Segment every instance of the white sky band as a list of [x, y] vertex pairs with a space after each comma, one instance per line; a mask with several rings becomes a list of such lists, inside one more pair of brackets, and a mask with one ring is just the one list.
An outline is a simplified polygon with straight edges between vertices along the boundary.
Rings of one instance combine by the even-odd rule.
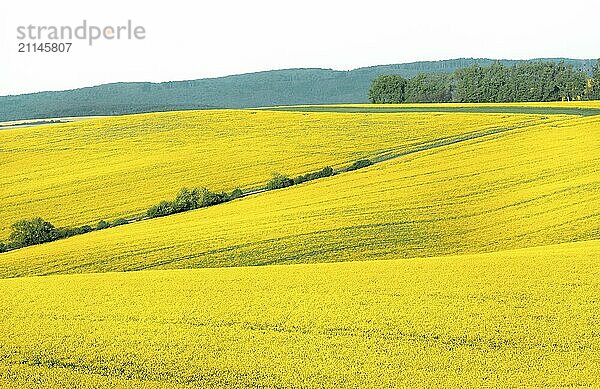
[[[393, 0], [376, 0], [365, 2], [306, 0], [301, 3], [270, 0], [206, 2], [171, 0], [167, 3], [136, 0], [106, 0], [99, 2], [83, 2], [79, 0], [0, 1], [0, 95], [68, 89], [121, 81], [149, 81], [190, 80], [274, 69], [299, 68], [329, 68], [344, 70], [373, 65], [458, 58], [522, 59], [560, 57], [591, 59], [600, 57], [600, 29], [593, 20], [600, 12], [600, 0], [573, 0], [567, 3], [556, 0], [505, 0], [501, 2], [422, 0], [415, 2], [400, 2]], [[76, 26], [85, 19], [99, 26], [123, 26], [129, 19], [146, 29], [146, 39], [97, 39], [91, 47], [85, 40], [77, 40], [69, 53], [18, 53], [18, 44], [27, 42], [16, 38], [17, 26]]]

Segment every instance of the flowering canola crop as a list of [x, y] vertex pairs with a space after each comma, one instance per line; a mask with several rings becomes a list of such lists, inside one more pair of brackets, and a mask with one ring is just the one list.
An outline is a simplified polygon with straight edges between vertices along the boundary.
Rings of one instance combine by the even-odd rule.
[[600, 290], [600, 240], [495, 253], [419, 259], [254, 267], [113, 273], [39, 277], [0, 280], [0, 384], [15, 387], [274, 387], [475, 387], [600, 386], [600, 318], [596, 304]]
[[0, 231], [6, 235], [13, 220], [37, 215], [62, 226], [134, 214], [163, 198], [171, 198], [178, 187], [204, 185], [215, 191], [261, 186], [275, 170], [292, 176], [330, 166], [340, 167], [362, 158], [394, 157], [366, 168], [242, 198], [215, 206], [116, 227], [0, 254], [0, 387], [264, 387], [576, 387], [600, 387], [600, 315], [597, 308], [600, 289], [600, 116], [469, 113], [354, 113], [238, 111], [203, 111], [134, 115], [57, 125], [0, 131]]
[[27, 275], [176, 268], [227, 266], [376, 259], [386, 255], [404, 258], [503, 250], [600, 238], [600, 153], [600, 117], [586, 117], [539, 125], [425, 150], [383, 162], [367, 168], [190, 212], [144, 221], [5, 253], [0, 256], [0, 276], [8, 277]]
[[8, 238], [10, 225], [23, 218], [41, 217], [59, 227], [76, 226], [140, 214], [161, 200], [172, 198], [181, 187], [204, 187], [216, 191], [263, 186], [270, 178], [274, 171], [293, 176], [319, 170], [328, 165], [335, 167], [344, 166], [358, 160], [392, 152], [403, 152], [436, 139], [497, 129], [521, 127], [537, 123], [552, 123], [565, 118], [560, 116], [521, 115], [397, 114], [351, 114], [219, 110], [157, 113], [114, 117], [0, 131], [0, 241]]

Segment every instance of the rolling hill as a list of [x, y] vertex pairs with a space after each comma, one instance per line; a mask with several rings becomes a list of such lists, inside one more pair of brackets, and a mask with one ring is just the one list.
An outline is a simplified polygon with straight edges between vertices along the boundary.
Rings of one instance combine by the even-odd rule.
[[[419, 73], [429, 73], [452, 72], [476, 63], [485, 66], [495, 62], [490, 59], [454, 59], [448, 60], [374, 66], [345, 71], [338, 71], [327, 69], [287, 69], [237, 75], [217, 78], [157, 83], [139, 82], [115, 83], [71, 90], [46, 92], [0, 97], [0, 122], [15, 120], [97, 115], [113, 115], [148, 112], [216, 108], [242, 108], [279, 105], [353, 103], [367, 102], [367, 94], [371, 81], [380, 74], [399, 74], [406, 77], [412, 77]], [[589, 71], [595, 61], [553, 58], [531, 60], [561, 61]], [[524, 61], [500, 60], [502, 64], [509, 65]]]
[[567, 119], [573, 116], [516, 115], [443, 113], [376, 114], [316, 113], [227, 110], [209, 110], [135, 115], [0, 131], [0, 207], [2, 211], [0, 222], [0, 240], [7, 239], [10, 225], [20, 219], [40, 216], [59, 227], [87, 224], [95, 225], [101, 219], [110, 220], [142, 213], [161, 200], [172, 198], [181, 187], [204, 187], [216, 191], [263, 186], [275, 171], [293, 176], [322, 169], [326, 165], [337, 167], [347, 165], [361, 158], [373, 158], [418, 150], [441, 141], [499, 130], [517, 128], [544, 123], [548, 124]]
[[483, 254], [401, 260], [396, 259], [345, 263], [92, 274], [6, 279], [0, 280], [0, 384], [10, 387], [123, 387], [128, 388], [255, 387], [270, 388], [293, 387], [480, 387], [599, 386], [600, 325], [597, 302], [600, 291], [600, 240]]
[[[396, 157], [367, 168], [281, 190], [264, 193], [217, 206], [132, 224], [6, 253], [0, 257], [0, 277], [48, 274], [201, 267], [257, 265], [280, 263], [345, 261], [397, 257], [404, 258], [485, 252], [600, 239], [600, 177], [598, 173], [600, 138], [600, 116], [551, 115], [547, 116], [460, 113], [398, 114], [259, 113], [226, 111], [223, 115], [264, 115], [270, 120], [279, 115], [307, 115], [308, 120], [364, 120], [368, 117], [393, 131], [378, 133], [372, 122], [367, 124], [370, 133], [387, 146], [383, 151]], [[370, 144], [369, 139], [359, 131], [348, 135], [348, 146], [343, 147], [342, 140], [328, 143], [353, 155], [370, 155], [360, 146]], [[100, 198], [109, 203], [108, 186], [86, 179], [89, 183], [103, 189]], [[401, 123], [421, 134], [412, 138], [411, 132], [398, 131]], [[50, 202], [42, 206], [59, 215], [61, 208]], [[88, 209], [74, 206], [68, 210], [81, 217]], [[449, 139], [453, 128], [469, 137]], [[446, 134], [446, 142], [440, 142], [437, 128]], [[381, 154], [382, 146], [375, 142], [374, 150]], [[486, 129], [485, 136], [471, 136]], [[73, 162], [68, 157], [56, 160]], [[398, 120], [391, 128], [389, 120]], [[35, 131], [52, 131], [38, 127]], [[423, 144], [428, 137], [434, 142]], [[109, 141], [114, 148], [119, 142]]]
[[600, 102], [539, 104], [351, 105], [252, 110], [210, 110], [133, 115], [0, 131], [0, 227], [5, 237], [14, 219], [40, 215], [61, 226], [138, 213], [162, 198], [170, 198], [182, 186], [207, 186], [213, 190], [261, 187], [275, 169], [291, 176], [317, 170], [326, 165], [343, 166], [366, 157], [378, 162], [369, 167], [241, 198], [219, 205], [115, 227], [0, 254], [0, 387], [242, 388], [321, 387], [592, 387], [600, 385], [600, 316], [597, 308], [600, 291]]

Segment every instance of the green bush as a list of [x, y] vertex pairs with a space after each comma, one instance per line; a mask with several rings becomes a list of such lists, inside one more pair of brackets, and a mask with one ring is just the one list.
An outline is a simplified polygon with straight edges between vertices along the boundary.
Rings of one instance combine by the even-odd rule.
[[56, 231], [56, 239], [62, 239], [75, 235], [73, 232], [74, 231], [70, 228], [64, 227], [60, 228], [59, 227]]
[[330, 166], [326, 166], [326, 167], [322, 169], [319, 173], [319, 178], [322, 178], [331, 176], [335, 174], [334, 169]]
[[90, 232], [94, 229], [92, 227], [88, 225], [83, 225], [85, 226], [75, 227], [73, 228], [65, 227], [57, 229], [56, 238], [57, 239], [61, 239]]
[[222, 203], [227, 201], [228, 197], [226, 193], [214, 193], [204, 188], [200, 189], [201, 196], [200, 194], [201, 201], [200, 199], [200, 207], [206, 207]]
[[76, 230], [77, 234], [83, 234], [88, 233], [94, 230], [93, 229], [91, 226], [87, 225], [83, 225], [83, 226], [78, 227], [74, 230]]
[[11, 227], [10, 239], [16, 247], [23, 247], [48, 242], [57, 239], [57, 229], [50, 223], [37, 216], [36, 218], [20, 220], [13, 224]]
[[147, 212], [147, 217], [152, 218], [164, 216], [174, 213], [173, 206], [171, 202], [167, 201], [161, 201], [160, 203], [149, 208]]
[[110, 227], [110, 223], [104, 220], [102, 220], [98, 222], [96, 226], [96, 230], [100, 230], [105, 229]]
[[4, 242], [0, 242], [0, 253], [6, 252], [8, 250], [7, 246]]
[[173, 202], [163, 201], [149, 208], [146, 214], [149, 218], [159, 217], [195, 209], [202, 207], [206, 207], [218, 204], [230, 200], [230, 195], [223, 193], [214, 193], [204, 188], [193, 188], [195, 189], [182, 188], [178, 193], [174, 201]]
[[372, 161], [367, 159], [362, 159], [364, 160], [359, 160], [355, 162], [351, 165], [346, 168], [345, 170], [348, 171], [352, 171], [360, 169], [366, 167], [370, 166], [374, 163]]
[[266, 189], [269, 190], [279, 189], [291, 186], [294, 184], [294, 181], [288, 177], [282, 175], [278, 173], [274, 173], [273, 177], [267, 184]]
[[244, 193], [243, 192], [240, 188], [235, 188], [228, 196], [228, 200], [233, 200], [242, 197]]
[[118, 218], [111, 223], [111, 227], [114, 227], [126, 224], [128, 224], [128, 222], [127, 220], [122, 218]]
[[190, 189], [183, 187], [178, 193], [175, 199], [172, 204], [173, 213], [181, 212], [198, 208], [200, 206], [201, 200], [200, 198], [201, 194], [198, 189]]
[[296, 177], [293, 181], [294, 184], [299, 184], [304, 182], [309, 181], [334, 175], [335, 173], [332, 167], [328, 166], [317, 172], [314, 172], [303, 175]]

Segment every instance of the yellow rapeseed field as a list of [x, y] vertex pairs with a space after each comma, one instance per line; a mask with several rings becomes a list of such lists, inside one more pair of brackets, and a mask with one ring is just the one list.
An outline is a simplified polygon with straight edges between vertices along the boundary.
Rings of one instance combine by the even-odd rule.
[[20, 219], [40, 216], [58, 227], [94, 224], [103, 219], [108, 220], [142, 213], [151, 205], [173, 196], [182, 186], [203, 187], [216, 191], [263, 186], [274, 171], [293, 175], [319, 170], [328, 164], [337, 167], [350, 164], [356, 160], [416, 148], [438, 139], [493, 130], [517, 128], [537, 123], [551, 124], [567, 118], [562, 116], [442, 114], [351, 114], [217, 110], [158, 113], [124, 116], [0, 131], [0, 241], [8, 238], [10, 225]]
[[[307, 388], [472, 387], [600, 387], [600, 116], [464, 112], [376, 113], [237, 111], [216, 110], [147, 114], [0, 131], [0, 240], [5, 239], [12, 221], [38, 215], [59, 226], [76, 225], [143, 212], [149, 205], [173, 196], [181, 186], [206, 186], [213, 191], [262, 186], [275, 171], [294, 176], [330, 165], [340, 167], [362, 158], [393, 157], [373, 166], [184, 213], [129, 224], [0, 254], [0, 387], [22, 388], [105, 387], [153, 388], [214, 387]], [[522, 106], [599, 109], [600, 102]]]
[[[413, 153], [360, 170], [280, 190], [273, 191], [208, 208], [141, 222], [18, 250], [0, 255], [0, 277], [47, 274], [175, 268], [204, 267], [375, 259], [389, 255], [401, 258], [484, 252], [594, 239], [600, 239], [600, 116], [556, 121]], [[464, 119], [479, 116], [452, 114]]]
[[388, 388], [393, 387], [589, 387], [600, 386], [600, 314], [597, 307], [600, 294], [600, 241], [585, 242], [485, 254], [418, 259], [343, 263], [53, 276], [0, 280], [0, 383], [10, 387], [274, 387]]

